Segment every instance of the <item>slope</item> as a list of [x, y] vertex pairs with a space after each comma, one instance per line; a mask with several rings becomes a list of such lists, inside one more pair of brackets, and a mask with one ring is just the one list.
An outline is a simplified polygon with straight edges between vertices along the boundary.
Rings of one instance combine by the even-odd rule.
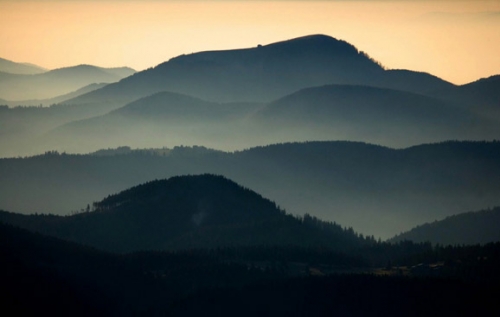
[[415, 242], [423, 242], [428, 241], [434, 244], [449, 245], [464, 245], [483, 244], [500, 241], [500, 207], [494, 207], [496, 208], [480, 211], [463, 213], [447, 217], [441, 220], [421, 225], [414, 228], [409, 231], [400, 234], [389, 240], [392, 242], [407, 240], [411, 240]]

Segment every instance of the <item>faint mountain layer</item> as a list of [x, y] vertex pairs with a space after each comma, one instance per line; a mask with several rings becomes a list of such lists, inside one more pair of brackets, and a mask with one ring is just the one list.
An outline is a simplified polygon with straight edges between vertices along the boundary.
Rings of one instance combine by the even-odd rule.
[[160, 147], [166, 144], [183, 145], [201, 145], [226, 150], [232, 150], [273, 143], [314, 140], [357, 140], [397, 147], [456, 139], [479, 140], [492, 140], [500, 137], [500, 127], [497, 123], [480, 116], [471, 111], [434, 98], [402, 91], [364, 86], [338, 85], [329, 85], [304, 89], [268, 104], [252, 103], [224, 103], [210, 102], [185, 95], [167, 92], [158, 93], [138, 100], [102, 116], [68, 123], [52, 131], [38, 142], [39, 146], [73, 152], [95, 151], [100, 148], [128, 145], [134, 147]]
[[430, 242], [434, 244], [447, 245], [464, 245], [485, 244], [491, 242], [500, 242], [500, 206], [496, 208], [474, 212], [469, 212], [447, 217], [445, 219], [417, 226], [409, 231], [399, 234], [389, 241], [396, 242], [406, 240], [410, 240], [416, 242]]
[[342, 229], [339, 225], [325, 223], [309, 217], [302, 220], [286, 214], [273, 203], [250, 190], [246, 189], [223, 177], [210, 175], [176, 177], [166, 180], [154, 181], [134, 187], [115, 195], [111, 195], [94, 205], [95, 210], [71, 216], [26, 216], [4, 212], [0, 213], [1, 220], [31, 230], [111, 251], [127, 252], [147, 250], [188, 249], [239, 246], [293, 246], [329, 247], [338, 250], [354, 249], [364, 244], [364, 239], [357, 236], [354, 232]]
[[129, 68], [102, 68], [89, 65], [80, 65], [78, 66], [64, 68], [48, 71], [40, 74], [28, 75], [12, 74], [4, 72], [0, 73], [0, 96], [4, 99], [14, 101], [19, 100], [42, 99], [46, 99], [69, 93], [76, 90], [93, 83], [105, 83], [115, 82], [125, 77], [132, 75], [135, 71]]
[[25, 63], [17, 63], [6, 59], [0, 58], [0, 72], [6, 73], [17, 74], [23, 74], [28, 75], [44, 73], [45, 72], [49, 70], [33, 64]]
[[0, 100], [0, 105], [6, 105], [10, 107], [16, 107], [20, 106], [25, 107], [37, 107], [41, 106], [44, 107], [48, 107], [52, 105], [63, 103], [67, 100], [69, 100], [92, 91], [102, 88], [108, 84], [105, 83], [93, 83], [63, 95], [47, 99], [43, 99], [23, 100], [16, 101]]

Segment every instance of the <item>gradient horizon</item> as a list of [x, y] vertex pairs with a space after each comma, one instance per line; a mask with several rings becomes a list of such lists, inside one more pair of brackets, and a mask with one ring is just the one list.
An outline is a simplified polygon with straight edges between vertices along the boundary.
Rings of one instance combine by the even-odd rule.
[[500, 73], [500, 1], [479, 0], [475, 1], [378, 0], [372, 1], [144, 1], [123, 0], [91, 1], [74, 0], [10, 1], [0, 0], [0, 57], [19, 62], [27, 62], [51, 69], [82, 64], [89, 64], [105, 67], [129, 66], [141, 70], [154, 66], [176, 56], [201, 51], [252, 47], [312, 34], [325, 34], [351, 43], [390, 69], [407, 69], [431, 73], [456, 84], [462, 84]]

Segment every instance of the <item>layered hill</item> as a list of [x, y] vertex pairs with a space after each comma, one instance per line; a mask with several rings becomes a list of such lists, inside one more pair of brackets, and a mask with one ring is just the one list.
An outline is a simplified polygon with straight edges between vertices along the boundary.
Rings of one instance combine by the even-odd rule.
[[37, 215], [25, 216], [18, 214], [0, 213], [1, 221], [46, 234], [111, 251], [126, 252], [145, 250], [158, 250], [268, 245], [277, 246], [293, 245], [304, 246], [323, 246], [341, 250], [357, 247], [366, 242], [351, 231], [343, 230], [339, 225], [324, 223], [309, 216], [302, 220], [286, 214], [273, 203], [225, 178], [211, 175], [175, 177], [167, 180], [153, 181], [110, 196], [94, 204], [92, 211], [66, 217]]
[[129, 68], [102, 68], [89, 65], [79, 65], [77, 66], [57, 69], [37, 74], [12, 74], [4, 72], [0, 73], [0, 96], [4, 99], [12, 101], [20, 100], [41, 99], [47, 99], [66, 94], [93, 83], [109, 83], [118, 81], [123, 78], [132, 75], [135, 71]]
[[104, 151], [90, 155], [75, 155], [52, 153], [33, 157], [0, 159], [0, 209], [29, 213], [49, 213], [66, 214], [84, 207], [90, 202], [99, 200], [104, 196], [155, 179], [190, 174], [213, 173], [225, 176], [268, 197], [293, 214], [300, 215], [307, 213], [328, 221], [336, 221], [346, 226], [351, 226], [363, 233], [388, 238], [418, 225], [458, 213], [499, 205], [500, 147], [498, 142], [449, 142], [416, 146], [399, 150], [357, 142], [309, 142], [270, 145], [233, 153], [210, 150], [202, 147], [147, 150], [131, 150], [126, 148]]
[[430, 242], [434, 244], [447, 245], [466, 245], [483, 244], [500, 241], [500, 207], [494, 207], [496, 208], [479, 211], [463, 213], [447, 217], [444, 219], [421, 225], [400, 234], [389, 240], [395, 242], [406, 240], [410, 240], [416, 242]]
[[184, 145], [202, 145], [225, 150], [233, 150], [251, 146], [273, 143], [314, 140], [360, 140], [397, 147], [456, 139], [479, 140], [493, 140], [500, 136], [500, 128], [496, 121], [487, 119], [472, 112], [434, 98], [408, 92], [364, 86], [329, 85], [304, 89], [267, 104], [251, 103], [222, 103], [210, 102], [185, 95], [167, 92], [162, 92], [138, 100], [105, 115], [69, 123], [50, 132], [45, 139], [37, 142], [37, 146], [74, 152], [94, 151], [100, 148], [115, 147], [125, 144], [134, 147], [159, 147], [165, 144]]
[[263, 105], [256, 103], [224, 103], [210, 102], [189, 96], [170, 92], [160, 92], [148, 97], [142, 98], [107, 114], [100, 116], [68, 123], [49, 132], [44, 139], [45, 147], [63, 149], [71, 151], [94, 150], [126, 144], [130, 146], [158, 147], [166, 143], [190, 145], [203, 144], [212, 147], [233, 148], [242, 146], [251, 142], [249, 132], [242, 125], [243, 121]]

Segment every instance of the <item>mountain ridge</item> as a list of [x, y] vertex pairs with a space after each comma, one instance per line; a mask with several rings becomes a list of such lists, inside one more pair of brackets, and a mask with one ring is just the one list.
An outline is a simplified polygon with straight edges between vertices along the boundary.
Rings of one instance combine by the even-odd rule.
[[[140, 72], [128, 79], [99, 91], [79, 97], [71, 101], [73, 104], [90, 103], [102, 104], [102, 99], [119, 98], [118, 94], [123, 93], [130, 96], [121, 101], [120, 105], [156, 92], [165, 90], [190, 95], [210, 101], [228, 102], [237, 101], [247, 101], [266, 102], [306, 87], [328, 84], [351, 84], [376, 85], [380, 82], [395, 88], [405, 86], [402, 79], [393, 80], [391, 75], [387, 75], [382, 67], [365, 53], [346, 42], [326, 35], [315, 35], [292, 39], [252, 48], [201, 52], [178, 56], [147, 70]], [[448, 88], [451, 84], [432, 77], [434, 88]], [[416, 82], [427, 80], [427, 76], [421, 74]], [[417, 91], [426, 90], [416, 87]]]

